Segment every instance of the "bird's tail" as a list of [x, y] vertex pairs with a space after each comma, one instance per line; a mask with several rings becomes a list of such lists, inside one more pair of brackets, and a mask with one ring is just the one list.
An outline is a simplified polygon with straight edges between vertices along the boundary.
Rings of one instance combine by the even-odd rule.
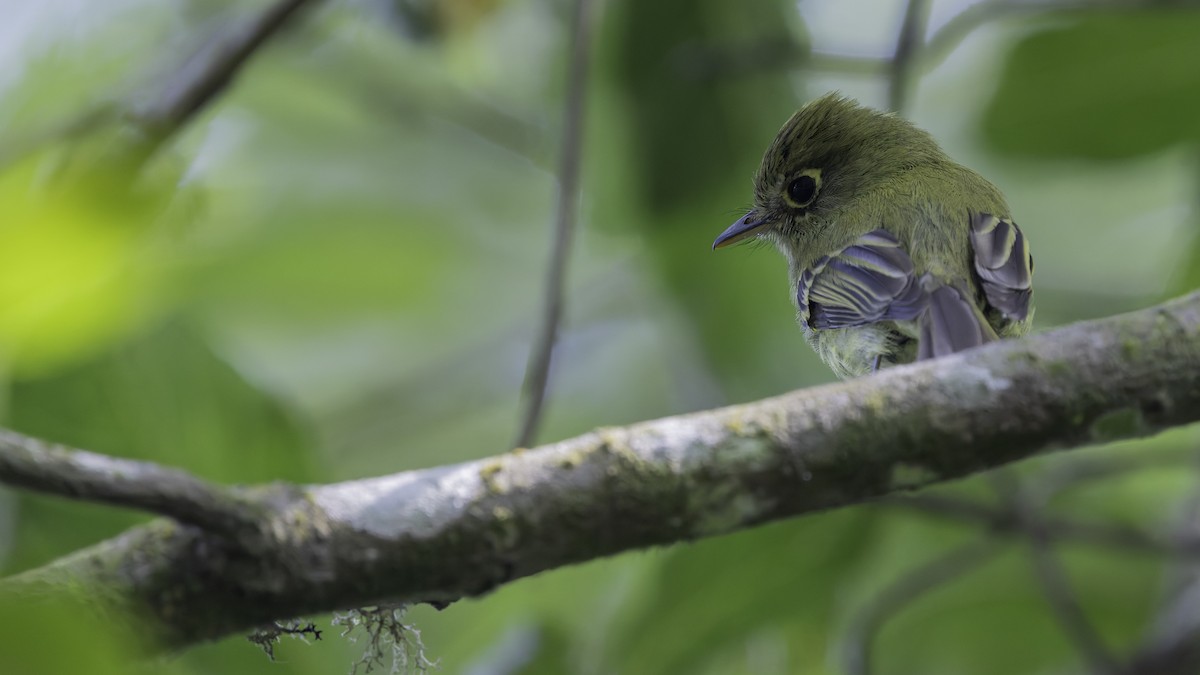
[[997, 334], [978, 311], [957, 288], [945, 285], [939, 285], [928, 290], [928, 303], [918, 320], [920, 335], [918, 346], [917, 360], [923, 360], [942, 356], [980, 345], [998, 339]]

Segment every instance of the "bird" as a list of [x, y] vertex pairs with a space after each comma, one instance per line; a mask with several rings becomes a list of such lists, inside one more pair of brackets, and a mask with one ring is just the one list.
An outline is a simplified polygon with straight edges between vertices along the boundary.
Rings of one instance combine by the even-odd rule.
[[713, 250], [755, 239], [773, 244], [787, 260], [791, 293], [804, 337], [837, 377], [844, 379], [869, 374], [885, 367], [944, 356], [1000, 339], [1026, 335], [1034, 314], [1032, 279], [1034, 265], [1027, 238], [1014, 221], [1002, 192], [978, 173], [952, 160], [928, 133], [897, 114], [875, 110], [835, 92], [806, 103], [782, 127], [765, 152], [754, 178], [753, 207], [713, 241]]

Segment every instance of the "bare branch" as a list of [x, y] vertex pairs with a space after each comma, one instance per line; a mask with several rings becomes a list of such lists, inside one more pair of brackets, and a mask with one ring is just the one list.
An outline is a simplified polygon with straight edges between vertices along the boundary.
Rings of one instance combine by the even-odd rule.
[[[1136, 650], [1127, 668], [1122, 671], [1123, 675], [1189, 675], [1196, 672], [1200, 663], [1200, 564], [1195, 560], [1178, 560], [1168, 570], [1167, 581], [1155, 616], [1141, 644]], [[1200, 533], [1200, 486], [1183, 500], [1172, 529], [1176, 540], [1194, 540]]]
[[975, 473], [1046, 452], [1150, 434], [1200, 418], [1200, 292], [1151, 309], [1067, 327], [1015, 341], [1002, 341], [947, 357], [886, 370], [870, 377], [803, 390], [754, 403], [602, 430], [546, 446], [467, 463], [322, 486], [272, 493], [258, 551], [201, 530], [156, 521], [41, 568], [0, 582], [0, 593], [33, 594], [78, 589], [102, 611], [145, 618], [140, 630], [175, 648], [289, 617], [377, 603], [451, 602], [548, 569], [639, 548], [722, 534], [781, 518], [836, 508]]
[[1026, 490], [1009, 474], [1002, 473], [991, 476], [998, 495], [1007, 502], [1017, 515], [1021, 527], [1028, 535], [1030, 557], [1035, 577], [1049, 605], [1067, 637], [1081, 654], [1090, 672], [1096, 675], [1114, 675], [1120, 671], [1119, 663], [1091, 623], [1079, 602], [1064, 568], [1056, 558], [1052, 547], [1054, 541], [1042, 523], [1039, 513], [1052, 493], [1044, 491], [1036, 493]]
[[[1022, 15], [1091, 10], [1120, 9], [1139, 10], [1163, 3], [1152, 0], [982, 0], [962, 10], [930, 36], [922, 51], [923, 69], [931, 70], [941, 63], [966, 37], [986, 23]], [[1189, 1], [1173, 4], [1188, 4]]]
[[578, 211], [586, 91], [588, 86], [591, 27], [591, 0], [575, 0], [572, 24], [572, 47], [567, 86], [554, 239], [544, 293], [544, 307], [540, 329], [531, 351], [523, 389], [523, 415], [513, 447], [527, 447], [535, 442], [542, 415], [553, 353], [561, 320], [566, 267]]
[[1034, 521], [1027, 524], [1030, 532], [1031, 556], [1036, 577], [1043, 592], [1068, 637], [1081, 653], [1089, 666], [1089, 672], [1099, 675], [1119, 673], [1119, 665], [1099, 634], [1091, 624], [1078, 601], [1062, 566], [1054, 557], [1049, 536]]
[[315, 4], [314, 0], [280, 0], [242, 24], [233, 26], [195, 55], [169, 80], [151, 102], [131, 115], [138, 125], [146, 131], [153, 145], [159, 145], [183, 127], [227, 88], [254, 53], [285, 27], [306, 7]]
[[83, 136], [122, 119], [127, 119], [144, 135], [141, 143], [132, 143], [121, 149], [121, 154], [108, 158], [105, 171], [113, 173], [113, 165], [121, 163], [124, 170], [136, 169], [172, 136], [181, 130], [224, 91], [256, 52], [306, 8], [321, 0], [281, 0], [242, 23], [236, 24], [214, 39], [162, 82], [154, 84], [158, 89], [143, 103], [105, 101], [67, 119], [51, 124], [27, 137], [0, 145], [0, 168], [12, 164], [49, 143]]
[[[1194, 537], [1173, 539], [1159, 534], [1146, 532], [1132, 526], [1077, 519], [1069, 519], [1043, 514], [1039, 519], [1041, 528], [1054, 540], [1139, 554], [1168, 556], [1188, 560], [1200, 560], [1200, 538]], [[917, 494], [909, 496], [885, 498], [879, 502], [883, 505], [913, 510], [927, 515], [952, 519], [979, 525], [999, 534], [1023, 536], [1027, 534], [1015, 512], [1009, 507], [998, 507], [935, 494]]]
[[258, 532], [259, 506], [235, 496], [229, 491], [183, 472], [150, 463], [112, 457], [50, 444], [5, 430], [0, 430], [0, 483], [59, 496], [144, 510], [208, 529], [214, 533], [241, 539]]
[[914, 62], [923, 44], [927, 21], [927, 0], [908, 0], [892, 59], [889, 65], [888, 100], [890, 110], [901, 114], [904, 110]]

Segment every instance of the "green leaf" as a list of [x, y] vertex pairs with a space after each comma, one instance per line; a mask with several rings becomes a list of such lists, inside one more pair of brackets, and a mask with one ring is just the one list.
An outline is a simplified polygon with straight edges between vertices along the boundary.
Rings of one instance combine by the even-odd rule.
[[1034, 158], [1117, 160], [1158, 152], [1176, 144], [1200, 141], [1200, 39], [1200, 10], [1157, 9], [1144, 11], [1092, 12], [1034, 32], [1017, 43], [1008, 57], [997, 89], [982, 119], [985, 138], [997, 153]]

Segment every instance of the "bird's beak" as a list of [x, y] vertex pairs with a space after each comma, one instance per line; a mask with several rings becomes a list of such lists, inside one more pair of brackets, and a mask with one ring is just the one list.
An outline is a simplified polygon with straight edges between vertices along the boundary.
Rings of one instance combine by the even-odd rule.
[[716, 238], [712, 246], [713, 250], [725, 247], [746, 239], [756, 234], [768, 221], [767, 217], [751, 211], [735, 222]]

